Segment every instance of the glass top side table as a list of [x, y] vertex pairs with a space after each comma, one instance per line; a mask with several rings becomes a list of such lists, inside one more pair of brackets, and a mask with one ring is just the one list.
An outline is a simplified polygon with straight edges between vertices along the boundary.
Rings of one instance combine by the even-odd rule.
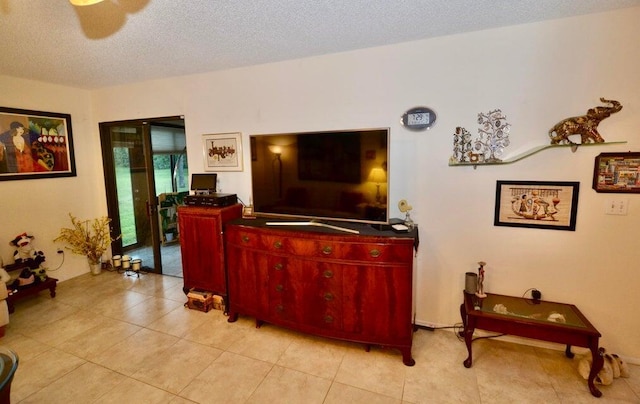
[[599, 339], [601, 335], [575, 305], [523, 298], [489, 293], [483, 298], [463, 291], [463, 302], [460, 307], [460, 311], [464, 327], [461, 333], [465, 340], [468, 352], [468, 358], [462, 363], [469, 369], [472, 365], [472, 348], [473, 334], [476, 328], [494, 332], [564, 344], [566, 345], [565, 353], [567, 357], [572, 358], [571, 346], [589, 347], [593, 360], [588, 380], [588, 386], [592, 395], [599, 397], [603, 394], [594, 384], [595, 377], [604, 364], [603, 350], [598, 347]]

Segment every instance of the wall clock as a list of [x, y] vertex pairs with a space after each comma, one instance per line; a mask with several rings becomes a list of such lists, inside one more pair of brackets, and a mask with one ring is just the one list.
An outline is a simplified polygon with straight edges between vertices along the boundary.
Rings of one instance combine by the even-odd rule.
[[410, 109], [403, 114], [401, 118], [401, 124], [408, 129], [416, 131], [420, 131], [429, 129], [435, 124], [436, 120], [436, 113], [431, 109], [427, 107], [415, 107]]

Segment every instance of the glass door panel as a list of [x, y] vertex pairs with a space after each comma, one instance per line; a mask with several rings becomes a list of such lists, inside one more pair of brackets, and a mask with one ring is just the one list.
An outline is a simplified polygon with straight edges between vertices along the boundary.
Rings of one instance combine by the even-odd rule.
[[148, 250], [153, 254], [146, 254], [142, 263], [143, 268], [155, 272], [161, 268], [159, 254], [159, 244], [157, 216], [157, 202], [155, 196], [154, 175], [151, 163], [151, 149], [148, 125], [143, 123], [137, 124], [101, 124], [101, 128], [108, 198], [109, 214], [113, 221], [114, 233], [123, 235], [118, 244], [120, 254], [127, 254], [131, 251]]
[[163, 274], [182, 277], [182, 264], [178, 223], [177, 208], [184, 203], [184, 198], [188, 193], [188, 178], [186, 158], [186, 139], [183, 122], [173, 121], [165, 121], [161, 122], [151, 122], [151, 143], [153, 159], [153, 167], [156, 195], [159, 226], [160, 248]]
[[100, 128], [109, 215], [112, 219], [113, 235], [121, 234], [122, 238], [113, 244], [113, 254], [128, 255], [142, 260], [143, 270], [182, 277], [181, 255], [177, 222], [177, 206], [183, 203], [183, 198], [188, 192], [188, 174], [184, 120], [180, 117], [171, 117], [134, 121], [101, 123]]

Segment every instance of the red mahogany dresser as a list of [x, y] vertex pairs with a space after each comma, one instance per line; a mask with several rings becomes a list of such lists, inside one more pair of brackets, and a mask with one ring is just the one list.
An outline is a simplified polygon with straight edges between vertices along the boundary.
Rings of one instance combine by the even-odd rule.
[[360, 232], [355, 234], [324, 228], [301, 226], [271, 226], [263, 219], [239, 219], [228, 223], [225, 232], [229, 303], [229, 322], [235, 322], [239, 314], [255, 317], [258, 325], [263, 321], [311, 334], [361, 343], [395, 348], [401, 351], [404, 364], [411, 366], [415, 363], [411, 355], [413, 327], [413, 305], [412, 288], [414, 251], [417, 246], [417, 228], [406, 234], [397, 234], [390, 231], [378, 231], [365, 224], [337, 224]]

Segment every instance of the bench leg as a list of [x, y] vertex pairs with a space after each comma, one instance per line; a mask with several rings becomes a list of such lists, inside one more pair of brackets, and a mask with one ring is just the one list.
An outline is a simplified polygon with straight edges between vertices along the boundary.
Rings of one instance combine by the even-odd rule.
[[49, 288], [49, 290], [51, 298], [55, 298], [56, 294], [56, 289], [57, 283], [53, 283]]

